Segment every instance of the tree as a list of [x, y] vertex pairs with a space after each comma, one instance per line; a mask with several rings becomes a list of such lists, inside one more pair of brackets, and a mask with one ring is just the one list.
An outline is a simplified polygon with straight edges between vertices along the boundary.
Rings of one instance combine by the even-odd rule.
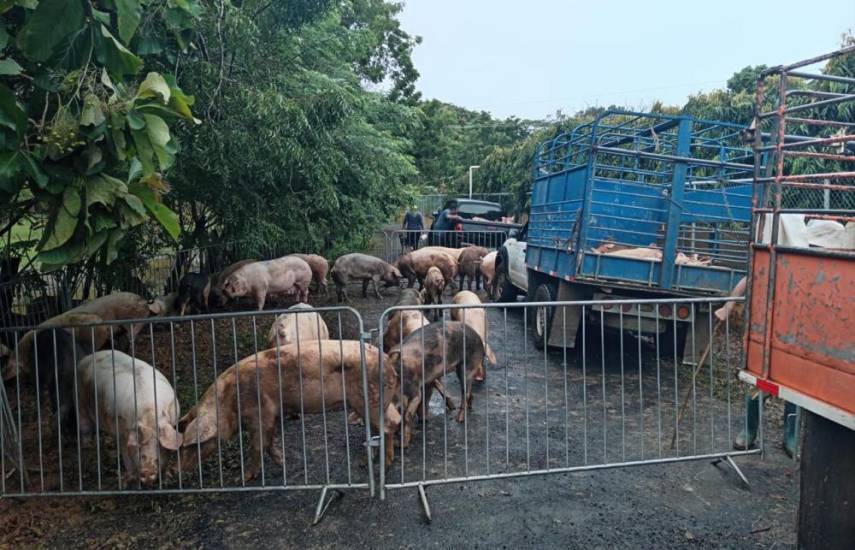
[[179, 147], [169, 127], [195, 121], [190, 110], [194, 98], [185, 95], [170, 76], [145, 70], [141, 55], [147, 45], [137, 32], [142, 20], [154, 20], [178, 37], [188, 32], [201, 9], [198, 0], [177, 2], [150, 0], [6, 0], [0, 2], [0, 46], [5, 54], [0, 64], [0, 194], [2, 228], [0, 234], [10, 252], [12, 230], [23, 222], [36, 228], [42, 237], [33, 246], [43, 270], [49, 270], [97, 256], [105, 265], [115, 260], [119, 245], [131, 230], [153, 217], [175, 239], [179, 233], [176, 218], [160, 201], [168, 187], [161, 175], [171, 166]]
[[407, 137], [417, 122], [414, 110], [387, 94], [365, 90], [365, 81], [396, 80], [397, 71], [408, 63], [408, 49], [389, 50], [390, 35], [405, 40], [389, 21], [396, 11], [382, 2], [277, 2], [246, 0], [240, 3], [218, 1], [201, 16], [192, 45], [175, 58], [153, 53], [163, 71], [175, 74], [182, 87], [196, 92], [196, 110], [203, 124], [183, 127], [178, 137], [186, 146], [171, 173], [172, 192], [166, 199], [180, 215], [187, 245], [237, 240], [246, 242], [245, 254], [273, 246], [280, 250], [332, 252], [358, 247], [408, 198], [408, 183], [415, 175]]

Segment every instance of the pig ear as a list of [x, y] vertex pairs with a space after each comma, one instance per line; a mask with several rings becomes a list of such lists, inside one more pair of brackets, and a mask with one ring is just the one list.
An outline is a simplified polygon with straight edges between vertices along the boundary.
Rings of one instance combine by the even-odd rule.
[[197, 417], [188, 424], [184, 431], [181, 446], [187, 446], [205, 442], [215, 437], [217, 432], [216, 425], [209, 420], [208, 417]]
[[386, 427], [396, 427], [400, 425], [402, 417], [399, 410], [394, 404], [390, 403], [387, 407], [385, 413], [385, 423]]
[[390, 351], [387, 355], [387, 363], [397, 367], [399, 365], [401, 357], [401, 352], [399, 347], [398, 349], [394, 349]]
[[159, 426], [158, 440], [161, 446], [166, 449], [174, 451], [179, 449], [181, 447], [183, 439], [182, 437], [171, 424], [165, 423]]
[[141, 420], [138, 424], [138, 430], [132, 430], [129, 436], [129, 441], [132, 436], [136, 442], [137, 440], [137, 433], [139, 433], [140, 439], [142, 444], [146, 444], [154, 435], [154, 431], [148, 424], [144, 424]]

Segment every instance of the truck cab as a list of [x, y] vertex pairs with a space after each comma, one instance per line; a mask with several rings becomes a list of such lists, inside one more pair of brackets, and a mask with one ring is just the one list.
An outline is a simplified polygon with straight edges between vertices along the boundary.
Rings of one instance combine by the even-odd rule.
[[[681, 352], [689, 328], [696, 331], [695, 346], [701, 346], [709, 332], [709, 312], [696, 306], [683, 307], [678, 299], [727, 295], [746, 274], [752, 198], [753, 150], [743, 142], [745, 128], [735, 124], [653, 113], [608, 111], [591, 121], [541, 144], [535, 153], [531, 205], [525, 255], [527, 300], [535, 302], [661, 298], [673, 298], [675, 302], [658, 307], [596, 305], [586, 308], [585, 313], [608, 327], [646, 333], [673, 333]], [[557, 307], [541, 306], [532, 329], [536, 346], [574, 346], [583, 308], [561, 307], [561, 323], [554, 323]]]

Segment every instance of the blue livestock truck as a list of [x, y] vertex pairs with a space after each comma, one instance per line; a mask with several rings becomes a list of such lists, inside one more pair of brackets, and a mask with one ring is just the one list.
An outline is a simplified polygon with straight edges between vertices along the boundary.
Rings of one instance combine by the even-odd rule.
[[[498, 274], [507, 300], [522, 291], [531, 302], [720, 296], [728, 294], [746, 274], [751, 213], [754, 154], [745, 140], [745, 128], [735, 124], [699, 120], [692, 117], [608, 110], [594, 120], [539, 145], [535, 156], [530, 215], [525, 237], [510, 239], [500, 251]], [[588, 306], [583, 313], [607, 328], [663, 335], [676, 341], [680, 357], [689, 331], [695, 329], [694, 347], [700, 351], [709, 339], [711, 317], [706, 304], [684, 305], [678, 303], [612, 306], [608, 304]], [[581, 307], [560, 308], [545, 306], [539, 308], [531, 329], [536, 346], [575, 346], [583, 311]]]

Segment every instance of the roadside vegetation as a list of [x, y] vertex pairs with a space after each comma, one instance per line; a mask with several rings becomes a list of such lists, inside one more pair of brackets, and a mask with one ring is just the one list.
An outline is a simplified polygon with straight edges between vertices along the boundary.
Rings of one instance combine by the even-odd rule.
[[[547, 120], [505, 119], [419, 96], [411, 53], [421, 40], [400, 28], [400, 3], [378, 0], [0, 0], [0, 236], [5, 257], [22, 258], [18, 269], [33, 267], [46, 271], [70, 266], [80, 272], [107, 273], [149, 256], [180, 248], [241, 241], [248, 255], [264, 246], [334, 255], [365, 246], [374, 231], [420, 193], [457, 193], [465, 190], [469, 165], [481, 164], [475, 175], [475, 192], [511, 192], [510, 209], [522, 214], [527, 206], [532, 156], [537, 143], [594, 118], [604, 109], [594, 108], [571, 115], [559, 113]], [[755, 77], [763, 67], [747, 67], [735, 73], [724, 89], [693, 95], [684, 106], [653, 105], [650, 110], [744, 123], [751, 121]], [[855, 71], [852, 55], [827, 70], [851, 76]], [[853, 113], [840, 113], [839, 120], [852, 120]]]

